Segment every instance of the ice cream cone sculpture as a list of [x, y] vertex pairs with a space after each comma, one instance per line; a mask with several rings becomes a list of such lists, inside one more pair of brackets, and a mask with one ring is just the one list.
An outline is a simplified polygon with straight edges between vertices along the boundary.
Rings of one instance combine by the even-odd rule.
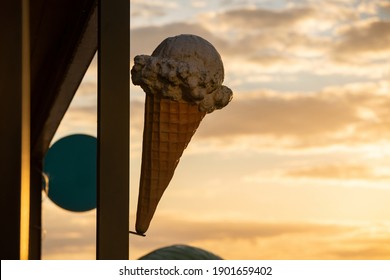
[[158, 204], [172, 177], [184, 150], [187, 146], [203, 118], [206, 114], [222, 108], [228, 104], [232, 97], [232, 91], [227, 87], [222, 85], [224, 77], [224, 70], [221, 58], [216, 49], [207, 41], [199, 36], [191, 35], [181, 35], [165, 39], [154, 51], [151, 56], [145, 55], [139, 55], [134, 58], [134, 65], [131, 71], [133, 85], [140, 85], [146, 94], [141, 172], [136, 221], [136, 232], [142, 235], [147, 231]]

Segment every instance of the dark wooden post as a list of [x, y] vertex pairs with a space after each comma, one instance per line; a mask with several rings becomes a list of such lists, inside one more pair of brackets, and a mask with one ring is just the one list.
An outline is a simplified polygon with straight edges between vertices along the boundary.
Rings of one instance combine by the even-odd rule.
[[29, 33], [29, 0], [20, 0], [18, 1], [6, 1], [2, 6], [0, 14], [0, 24], [1, 44], [0, 51], [2, 55], [0, 66], [0, 127], [2, 138], [0, 150], [1, 158], [0, 168], [1, 188], [1, 217], [2, 221], [1, 246], [1, 259], [28, 259], [29, 248], [30, 190], [30, 59], [29, 54], [30, 50]]
[[98, 169], [97, 210], [97, 259], [129, 259], [129, 101], [129, 12], [129, 0], [99, 0], [98, 5]]

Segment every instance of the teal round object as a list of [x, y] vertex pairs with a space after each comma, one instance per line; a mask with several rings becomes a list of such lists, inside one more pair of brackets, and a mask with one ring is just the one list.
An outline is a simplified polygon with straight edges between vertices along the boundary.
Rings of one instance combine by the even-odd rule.
[[187, 245], [177, 244], [179, 245], [174, 245], [161, 248], [153, 251], [139, 258], [139, 260], [223, 260], [220, 256], [214, 254], [206, 250], [199, 248]]
[[97, 142], [96, 138], [92, 136], [81, 134], [75, 134], [63, 138], [54, 143], [48, 151], [44, 159], [44, 172], [48, 178], [48, 186], [45, 187], [48, 197], [57, 205], [62, 208], [70, 211], [79, 212], [87, 211], [96, 208], [96, 198]]

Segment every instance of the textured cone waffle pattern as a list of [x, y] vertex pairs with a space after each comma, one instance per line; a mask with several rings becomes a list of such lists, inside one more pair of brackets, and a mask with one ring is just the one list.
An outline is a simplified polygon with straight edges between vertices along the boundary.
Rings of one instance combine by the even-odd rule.
[[174, 172], [182, 154], [206, 113], [200, 112], [197, 105], [184, 102], [179, 102], [153, 95], [146, 94], [144, 129], [142, 159], [140, 184], [138, 202], [136, 226], [136, 232], [143, 234], [148, 228], [159, 201], [173, 176]]

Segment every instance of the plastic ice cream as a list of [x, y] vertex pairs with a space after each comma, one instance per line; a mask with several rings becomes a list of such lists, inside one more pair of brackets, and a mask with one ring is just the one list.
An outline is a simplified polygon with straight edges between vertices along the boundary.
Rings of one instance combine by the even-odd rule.
[[173, 175], [181, 156], [206, 113], [210, 113], [227, 105], [232, 98], [232, 91], [222, 84], [224, 77], [223, 63], [219, 54], [212, 44], [197, 35], [180, 35], [165, 39], [154, 51], [151, 56], [145, 55], [139, 55], [134, 58], [134, 65], [131, 71], [133, 85], [140, 85], [146, 94], [143, 144], [141, 174], [137, 211], [136, 229], [137, 233], [142, 234], [146, 232], [159, 202]]

